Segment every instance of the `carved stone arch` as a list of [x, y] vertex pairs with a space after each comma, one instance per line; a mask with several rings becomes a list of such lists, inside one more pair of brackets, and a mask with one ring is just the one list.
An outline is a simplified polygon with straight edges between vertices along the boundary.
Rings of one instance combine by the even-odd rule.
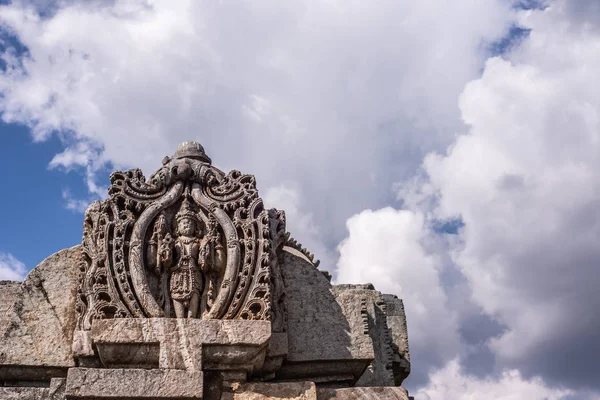
[[162, 210], [174, 204], [182, 194], [184, 185], [181, 181], [170, 188], [168, 192], [147, 208], [140, 216], [135, 225], [131, 238], [129, 256], [129, 261], [131, 277], [140, 306], [144, 313], [148, 317], [162, 317], [165, 315], [164, 311], [158, 304], [155, 298], [151, 293], [147, 282], [144, 258], [144, 248], [143, 244], [146, 236], [146, 232], [150, 224]]
[[208, 210], [212, 213], [223, 230], [227, 243], [227, 262], [220, 290], [214, 303], [205, 319], [217, 319], [222, 317], [226, 311], [226, 307], [230, 302], [233, 295], [233, 287], [237, 286], [237, 281], [239, 269], [240, 254], [239, 239], [233, 223], [227, 214], [219, 207], [218, 203], [204, 195], [199, 184], [194, 182], [192, 193], [192, 198], [199, 204]]
[[266, 210], [256, 188], [255, 177], [235, 171], [226, 174], [212, 166], [201, 145], [193, 142], [186, 142], [180, 146], [174, 156], [163, 161], [163, 165], [147, 181], [139, 169], [113, 172], [107, 200], [93, 203], [86, 212], [82, 250], [81, 275], [77, 309], [79, 316], [79, 329], [89, 330], [93, 319], [119, 318], [172, 317], [169, 298], [163, 294], [173, 280], [172, 275], [179, 265], [166, 264], [174, 262], [173, 241], [180, 241], [173, 224], [185, 207], [197, 221], [203, 221], [206, 229], [197, 239], [189, 237], [188, 242], [198, 239], [200, 253], [193, 253], [193, 257], [200, 257], [190, 267], [202, 282], [196, 289], [204, 297], [210, 275], [210, 301], [203, 302], [204, 312], [196, 316], [205, 319], [257, 319], [281, 321], [284, 316], [274, 317], [272, 313], [281, 313], [280, 306], [271, 304], [282, 296], [277, 254], [285, 242], [285, 217], [282, 211]]

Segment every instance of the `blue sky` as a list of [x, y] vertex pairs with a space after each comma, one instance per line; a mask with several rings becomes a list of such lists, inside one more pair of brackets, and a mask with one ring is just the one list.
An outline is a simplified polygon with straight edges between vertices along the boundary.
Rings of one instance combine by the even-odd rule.
[[68, 189], [75, 195], [87, 192], [82, 176], [75, 171], [68, 172], [49, 168], [49, 164], [56, 153], [61, 151], [63, 144], [55, 137], [41, 143], [33, 143], [28, 128], [19, 125], [3, 123], [0, 127], [0, 166], [5, 173], [4, 194], [0, 203], [2, 226], [0, 233], [1, 251], [14, 255], [31, 269], [49, 255], [59, 250], [76, 245], [80, 242], [82, 231], [82, 214], [66, 209], [63, 191]]
[[104, 194], [112, 168], [141, 167], [148, 177], [182, 140], [199, 140], [218, 167], [254, 174], [266, 204], [286, 210], [290, 232], [314, 254], [339, 283], [373, 282], [379, 290], [401, 296], [406, 304], [414, 369], [406, 384], [418, 400], [452, 398], [525, 398], [530, 399], [599, 398], [593, 351], [600, 348], [597, 287], [599, 283], [600, 183], [600, 96], [594, 85], [600, 65], [600, 10], [595, 0], [565, 1], [456, 0], [450, 8], [435, 0], [383, 0], [370, 8], [359, 2], [266, 2], [212, 3], [152, 1], [68, 1], [60, 2], [17, 2], [0, 8], [5, 48], [28, 49], [28, 57], [19, 59], [3, 52], [0, 79], [0, 162], [7, 180], [0, 202], [0, 280], [20, 261], [29, 269], [54, 252], [80, 243], [84, 205]]

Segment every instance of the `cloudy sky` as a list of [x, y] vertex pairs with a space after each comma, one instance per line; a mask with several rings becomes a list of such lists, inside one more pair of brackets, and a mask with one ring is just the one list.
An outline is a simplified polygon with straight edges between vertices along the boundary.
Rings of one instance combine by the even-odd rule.
[[596, 0], [347, 0], [241, 1], [99, 0], [29, 1], [0, 5], [0, 166], [4, 172], [0, 208], [0, 279], [20, 279], [47, 255], [81, 241], [83, 209], [93, 200], [105, 197], [109, 171], [139, 166], [149, 176], [183, 139], [201, 141], [217, 167], [255, 174], [264, 201], [287, 212], [289, 231], [316, 255], [339, 283], [373, 283], [379, 290], [403, 297], [407, 312], [413, 372], [404, 384], [418, 400], [457, 399], [600, 399], [600, 373], [596, 364], [600, 351], [600, 91], [600, 2]]

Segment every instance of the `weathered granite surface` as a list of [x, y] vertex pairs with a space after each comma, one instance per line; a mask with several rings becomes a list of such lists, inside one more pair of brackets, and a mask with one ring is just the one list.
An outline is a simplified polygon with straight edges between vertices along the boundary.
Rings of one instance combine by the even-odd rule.
[[284, 246], [282, 257], [281, 270], [285, 288], [284, 302], [287, 312], [288, 354], [281, 368], [277, 373], [277, 379], [309, 379], [320, 382], [340, 382], [349, 385], [355, 382], [374, 358], [373, 342], [363, 327], [360, 299], [350, 298], [338, 301], [331, 289], [331, 284], [323, 274], [297, 250]]
[[406, 390], [401, 387], [354, 387], [352, 388], [341, 388], [337, 389], [327, 388], [321, 388], [317, 389], [317, 400], [408, 400], [410, 399]]
[[317, 400], [317, 392], [316, 385], [312, 382], [290, 382], [274, 383], [248, 382], [250, 383], [234, 384], [231, 389], [224, 392], [221, 398], [223, 400], [277, 400], [281, 399], [290, 400]]
[[[386, 295], [376, 291], [372, 284], [353, 285], [344, 284], [333, 286], [332, 290], [341, 304], [357, 304], [359, 301], [362, 312], [362, 320], [365, 329], [372, 340], [375, 355], [374, 359], [356, 384], [358, 386], [400, 386], [410, 372], [410, 364], [405, 313], [402, 300], [393, 295]], [[352, 317], [349, 313], [345, 312], [346, 317], [350, 320], [357, 320], [356, 316]]]
[[47, 387], [28, 387], [25, 382], [13, 382], [16, 384], [21, 384], [21, 386], [11, 387], [0, 387], [0, 399], [5, 400], [64, 400], [65, 398], [66, 378], [52, 378]]
[[90, 344], [96, 351], [103, 366], [107, 368], [136, 368], [140, 367], [196, 371], [209, 370], [229, 371], [227, 370], [244, 371], [249, 374], [261, 366], [264, 361], [271, 336], [271, 324], [267, 321], [213, 320], [157, 318], [129, 319], [95, 320], [88, 337]]
[[384, 294], [383, 299], [385, 303], [385, 313], [391, 339], [392, 353], [392, 368], [394, 376], [394, 384], [400, 386], [410, 373], [410, 357], [408, 341], [407, 324], [403, 301], [394, 295]]
[[186, 141], [147, 181], [139, 169], [112, 173], [108, 199], [93, 203], [85, 214], [82, 245], [55, 253], [33, 270], [22, 283], [0, 281], [0, 400], [132, 399], [295, 399], [299, 400], [362, 399], [408, 399], [406, 391], [399, 386], [411, 370], [404, 305], [399, 298], [376, 291], [372, 285], [331, 285], [331, 274], [317, 269], [319, 262], [286, 231], [284, 212], [263, 207], [253, 176], [234, 171], [226, 174], [214, 167], [200, 144]]
[[[333, 290], [339, 302], [345, 305], [345, 314], [349, 319], [360, 323], [362, 328], [373, 344], [373, 359], [356, 384], [360, 386], [389, 386], [394, 384], [392, 372], [392, 345], [386, 318], [382, 296], [380, 292], [375, 291], [371, 284], [364, 285], [342, 285], [334, 286]], [[351, 310], [359, 311], [359, 315], [350, 315]]]
[[201, 399], [203, 395], [203, 374], [199, 372], [191, 372], [182, 370], [164, 369], [152, 369], [70, 368], [67, 379], [66, 395], [68, 399], [87, 399], [91, 400], [102, 399], [138, 399], [142, 398], [159, 399]]
[[406, 390], [400, 387], [363, 387], [341, 388], [325, 388], [319, 387], [312, 382], [302, 381], [304, 382], [291, 382], [273, 383], [253, 382], [238, 384], [234, 384], [232, 388], [223, 393], [221, 400], [332, 400], [410, 400]]
[[49, 257], [32, 270], [21, 285], [7, 320], [8, 322], [0, 340], [0, 379], [48, 379], [53, 376], [66, 376], [66, 368], [76, 366], [71, 350], [76, 317], [74, 311], [78, 282], [80, 254], [80, 245], [61, 251]]
[[0, 335], [2, 335], [7, 328], [12, 314], [13, 305], [20, 290], [20, 286], [21, 282], [9, 281], [0, 281]]

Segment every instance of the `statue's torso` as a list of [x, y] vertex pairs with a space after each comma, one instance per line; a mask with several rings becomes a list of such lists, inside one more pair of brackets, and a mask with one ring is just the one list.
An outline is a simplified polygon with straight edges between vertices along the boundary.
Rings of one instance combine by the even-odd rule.
[[176, 264], [172, 270], [170, 284], [171, 297], [175, 300], [189, 300], [194, 293], [202, 291], [202, 274], [198, 264], [198, 258], [203, 242], [197, 238], [179, 237], [175, 244], [175, 248]]

